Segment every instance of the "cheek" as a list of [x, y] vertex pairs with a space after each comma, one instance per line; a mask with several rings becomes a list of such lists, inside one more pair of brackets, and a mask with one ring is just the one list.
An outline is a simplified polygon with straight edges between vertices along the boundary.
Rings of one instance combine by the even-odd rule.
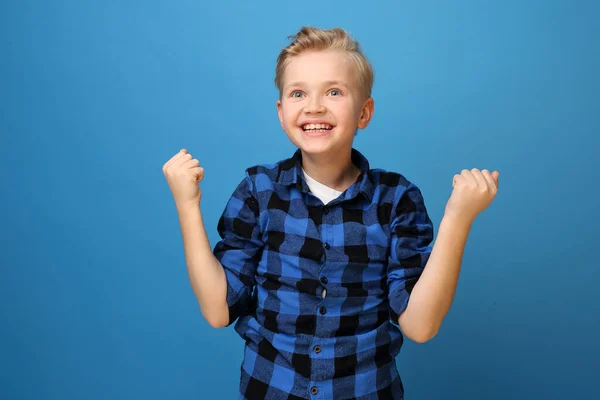
[[339, 123], [353, 123], [357, 121], [358, 117], [355, 110], [347, 104], [332, 104], [330, 109], [335, 116]]
[[282, 115], [283, 121], [285, 125], [291, 125], [295, 126], [296, 122], [298, 118], [299, 110], [298, 112], [299, 108], [298, 106], [294, 104], [290, 105], [288, 103], [282, 110]]

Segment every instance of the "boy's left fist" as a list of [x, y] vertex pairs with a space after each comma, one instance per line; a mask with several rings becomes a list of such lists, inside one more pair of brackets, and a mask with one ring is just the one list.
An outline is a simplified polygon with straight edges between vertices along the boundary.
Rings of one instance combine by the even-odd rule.
[[481, 212], [487, 208], [495, 197], [498, 189], [499, 181], [499, 172], [495, 171], [491, 173], [487, 169], [482, 170], [474, 169], [471, 170], [463, 169], [461, 173], [454, 176], [453, 181], [453, 190], [449, 200], [446, 206], [445, 215], [462, 219], [472, 222]]

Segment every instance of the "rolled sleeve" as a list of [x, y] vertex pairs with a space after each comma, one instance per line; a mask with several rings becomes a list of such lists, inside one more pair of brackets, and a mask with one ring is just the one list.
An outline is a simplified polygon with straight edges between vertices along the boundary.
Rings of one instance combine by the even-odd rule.
[[227, 302], [229, 309], [229, 326], [239, 317], [245, 315], [252, 309], [252, 294], [256, 281], [255, 277], [257, 265], [263, 248], [258, 221], [259, 212], [258, 203], [253, 193], [253, 185], [247, 173], [245, 178], [237, 187], [228, 202], [218, 224], [218, 230], [221, 240], [215, 245], [213, 253], [224, 269], [227, 282]]
[[388, 261], [387, 275], [388, 293], [391, 321], [398, 326], [398, 317], [407, 307], [410, 294], [423, 271], [432, 251], [432, 244], [434, 233], [434, 228], [431, 220], [428, 215], [420, 189], [411, 182], [406, 188], [395, 207], [392, 215], [390, 253]]

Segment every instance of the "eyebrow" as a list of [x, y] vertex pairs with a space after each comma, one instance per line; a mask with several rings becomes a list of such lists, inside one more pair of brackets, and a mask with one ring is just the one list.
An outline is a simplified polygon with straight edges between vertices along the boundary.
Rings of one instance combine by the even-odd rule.
[[[325, 82], [324, 81], [324, 85], [329, 86], [335, 85], [348, 87], [348, 85], [342, 81], [336, 80], [330, 80]], [[305, 82], [304, 82], [296, 81], [298, 82], [293, 82], [285, 86], [286, 90], [287, 89], [295, 87], [300, 87], [305, 85]]]

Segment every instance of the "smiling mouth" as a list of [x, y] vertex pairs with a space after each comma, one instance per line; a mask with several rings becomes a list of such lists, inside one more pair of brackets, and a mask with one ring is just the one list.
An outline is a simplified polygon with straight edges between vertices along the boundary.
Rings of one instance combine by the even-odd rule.
[[333, 126], [328, 124], [306, 124], [301, 126], [301, 127], [305, 133], [322, 133], [330, 131], [333, 129]]

